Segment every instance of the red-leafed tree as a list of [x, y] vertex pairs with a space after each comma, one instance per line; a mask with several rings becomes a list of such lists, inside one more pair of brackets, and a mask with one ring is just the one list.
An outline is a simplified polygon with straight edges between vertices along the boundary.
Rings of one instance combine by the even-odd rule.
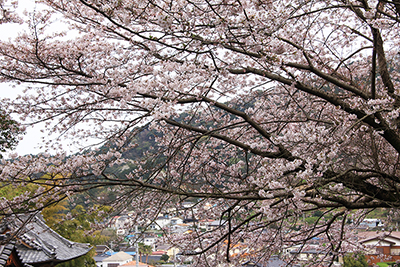
[[[317, 237], [326, 244], [318, 249], [323, 257], [309, 261], [310, 265], [322, 260], [329, 260], [351, 249], [351, 228], [372, 210], [381, 207], [394, 214], [400, 205], [399, 190], [400, 181], [399, 164], [400, 141], [399, 122], [400, 93], [399, 82], [399, 43], [400, 1], [350, 0], [337, 1], [187, 0], [126, 1], [122, 0], [42, 0], [36, 11], [24, 22], [30, 29], [11, 41], [2, 41], [0, 47], [0, 78], [2, 82], [16, 83], [28, 89], [26, 93], [8, 105], [7, 109], [35, 122], [47, 122], [47, 131], [70, 136], [73, 142], [94, 138], [112, 144], [106, 153], [95, 149], [66, 158], [61, 150], [58, 154], [23, 157], [3, 163], [0, 178], [4, 184], [32, 183], [45, 184], [32, 194], [0, 202], [0, 213], [7, 214], [35, 205], [38, 210], [49, 201], [93, 187], [106, 186], [117, 193], [115, 206], [136, 211], [135, 223], [146, 224], [146, 220], [188, 198], [197, 201], [191, 212], [196, 219], [210, 218], [221, 219], [222, 225], [209, 232], [194, 231], [183, 236], [171, 236], [170, 240], [195, 256], [196, 266], [234, 265], [248, 260], [264, 262], [284, 248], [298, 245], [297, 249], [307, 249], [307, 241]], [[140, 160], [130, 161], [120, 155], [135, 146], [135, 136], [144, 129], [152, 129], [157, 145]], [[108, 170], [114, 164], [135, 166], [128, 175], [121, 177]], [[303, 218], [320, 210], [318, 219], [307, 224]], [[53, 175], [52, 179], [39, 178], [45, 172]], [[47, 145], [58, 145], [56, 140]]]

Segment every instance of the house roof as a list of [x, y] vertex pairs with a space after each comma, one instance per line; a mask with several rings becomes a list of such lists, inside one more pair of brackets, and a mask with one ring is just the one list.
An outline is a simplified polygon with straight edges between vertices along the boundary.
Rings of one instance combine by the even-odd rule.
[[97, 245], [95, 248], [96, 253], [99, 254], [105, 253], [105, 252], [110, 250], [110, 248], [108, 246], [104, 245]]
[[127, 253], [122, 251], [119, 252], [103, 260], [103, 262], [120, 261], [131, 260], [133, 257]]
[[280, 257], [273, 255], [275, 256], [271, 256], [271, 257], [266, 264], [261, 264], [257, 262], [249, 261], [242, 264], [242, 267], [283, 267], [288, 266], [288, 263], [287, 263], [279, 258]]
[[160, 244], [156, 246], [155, 251], [162, 251], [167, 250], [172, 246], [168, 244]]
[[103, 254], [99, 254], [101, 255], [96, 255], [92, 258], [97, 262], [101, 262], [105, 259], [109, 257], [111, 255]]
[[136, 247], [131, 246], [131, 247], [124, 248], [122, 251], [127, 252], [125, 253], [131, 252], [135, 252], [136, 254]]
[[389, 238], [400, 241], [400, 232], [378, 232], [380, 233], [374, 232], [364, 232], [357, 235], [361, 238], [360, 242], [363, 243], [364, 243], [375, 240], [379, 241], [383, 241], [393, 245], [397, 243], [395, 242], [387, 239]]
[[[136, 267], [136, 261], [131, 261], [127, 263], [126, 263], [120, 266], [130, 267], [133, 266], [131, 267]], [[154, 266], [140, 262], [139, 261], [138, 266], [143, 267], [154, 267]]]
[[198, 221], [203, 223], [206, 222], [212, 222], [215, 220], [209, 219], [201, 219], [203, 220], [200, 220]]
[[[33, 264], [53, 262], [55, 263], [64, 262], [86, 254], [93, 248], [88, 244], [78, 243], [67, 240], [58, 234], [46, 225], [41, 215], [12, 215], [5, 219], [2, 223], [4, 229], [6, 228], [10, 230], [11, 236], [11, 240], [15, 242], [16, 251], [21, 260], [25, 264]], [[10, 244], [9, 241], [6, 245]]]
[[277, 256], [272, 256], [269, 260], [266, 265], [268, 267], [283, 267], [288, 265], [288, 263], [282, 260]]
[[362, 232], [358, 233], [358, 237], [361, 239], [369, 239], [380, 236], [389, 236], [393, 238], [399, 239], [400, 241], [400, 232], [398, 231], [384, 232], [368, 231], [364, 231], [366, 232]]
[[212, 221], [209, 225], [210, 226], [223, 226], [225, 225], [227, 221], [225, 220], [216, 220]]
[[167, 253], [167, 251], [163, 250], [158, 250], [160, 251], [156, 251], [152, 252], [152, 255], [162, 255]]

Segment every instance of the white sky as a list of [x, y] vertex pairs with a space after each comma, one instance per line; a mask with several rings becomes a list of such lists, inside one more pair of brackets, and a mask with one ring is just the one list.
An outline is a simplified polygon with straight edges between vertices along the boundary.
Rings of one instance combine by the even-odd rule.
[[[21, 135], [22, 140], [20, 140], [15, 150], [11, 151], [7, 153], [3, 153], [3, 155], [6, 159], [10, 153], [16, 153], [19, 155], [33, 154], [37, 154], [41, 152], [45, 152], [44, 149], [39, 149], [41, 142], [42, 138], [48, 135], [40, 131], [40, 130], [45, 128], [41, 125], [37, 125], [34, 127], [28, 127], [26, 133], [23, 135]], [[20, 93], [22, 92], [23, 86], [22, 84], [20, 88], [13, 88], [7, 84], [1, 84], [0, 90], [1, 98], [8, 98], [12, 99], [16, 97]], [[1, 32], [1, 27], [0, 30]]]
[[[40, 149], [42, 137], [46, 137], [49, 138], [46, 133], [42, 133], [40, 130], [45, 128], [41, 125], [36, 125], [35, 127], [31, 127], [27, 128], [25, 135], [21, 136], [23, 138], [19, 143], [15, 150], [11, 151], [7, 153], [3, 153], [3, 156], [7, 158], [10, 153], [17, 153], [18, 155], [35, 154], [45, 152], [44, 149]], [[18, 36], [19, 33], [26, 30], [26, 26], [22, 25], [14, 24], [0, 24], [0, 40], [4, 41]], [[21, 94], [24, 87], [23, 83], [19, 88], [14, 88], [7, 84], [1, 84], [0, 91], [0, 98], [6, 98], [13, 99], [17, 97], [17, 95]], [[37, 5], [34, 0], [19, 0], [17, 12], [22, 15], [25, 10], [28, 14], [39, 9]]]

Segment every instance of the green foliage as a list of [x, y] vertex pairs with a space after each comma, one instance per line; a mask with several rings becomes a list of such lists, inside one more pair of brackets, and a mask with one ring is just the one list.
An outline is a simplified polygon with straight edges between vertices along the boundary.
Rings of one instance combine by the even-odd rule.
[[85, 232], [92, 230], [92, 224], [102, 221], [100, 213], [109, 211], [110, 207], [101, 207], [95, 206], [91, 212], [88, 212], [83, 206], [79, 205], [75, 206], [72, 210], [68, 210], [66, 202], [60, 202], [44, 210], [43, 213], [44, 218], [49, 227], [50, 227], [64, 237], [72, 241], [84, 243], [89, 243], [93, 245], [101, 244], [107, 241], [108, 237], [103, 236], [100, 231], [96, 231], [88, 235]]
[[311, 225], [315, 224], [319, 219], [320, 221], [320, 217], [316, 217], [312, 216], [313, 217], [309, 217], [305, 218], [306, 223]]
[[68, 261], [64, 263], [57, 264], [56, 266], [59, 267], [93, 267], [97, 266], [95, 261], [93, 258], [94, 252], [89, 252], [89, 253], [85, 255], [80, 257], [73, 260]]
[[400, 265], [399, 263], [393, 262], [380, 262], [376, 264], [380, 267], [399, 267]]
[[[11, 119], [11, 118], [5, 111], [0, 109], [0, 152], [5, 152], [6, 150], [14, 148], [17, 143], [18, 143], [18, 139], [17, 137], [18, 135], [23, 133], [23, 130], [15, 120]], [[0, 158], [2, 158], [2, 156], [0, 153]]]
[[141, 258], [141, 255], [146, 255], [146, 264], [148, 260], [148, 256], [151, 255], [152, 251], [152, 247], [148, 245], [145, 245], [144, 243], [140, 243], [138, 244], [139, 246], [139, 253]]
[[[0, 182], [0, 198], [4, 198], [8, 200], [11, 200], [20, 195], [25, 194], [29, 198], [33, 198], [35, 194], [35, 191], [40, 187], [36, 185], [31, 183], [29, 183], [24, 186], [16, 186], [15, 184], [11, 184], [2, 182]], [[17, 208], [13, 207], [12, 206], [13, 212], [19, 213], [17, 212], [22, 212], [22, 213], [26, 211], [26, 209], [31, 209], [33, 210], [37, 208], [36, 205], [38, 203], [32, 202], [27, 201], [29, 200], [25, 200], [20, 204], [25, 205]]]
[[54, 226], [62, 223], [62, 222], [65, 218], [65, 214], [63, 213], [68, 210], [66, 207], [67, 203], [64, 199], [64, 201], [62, 201], [47, 207], [42, 211], [42, 215], [45, 220], [47, 225], [52, 228], [54, 229]]
[[3, 197], [9, 200], [13, 199], [13, 198], [22, 194], [26, 192], [27, 191], [31, 192], [32, 195], [34, 191], [38, 189], [38, 186], [31, 183], [29, 183], [25, 186], [24, 187], [20, 186], [15, 186], [7, 184], [4, 184], [0, 183], [0, 197]]
[[[114, 236], [105, 235], [99, 230], [87, 233], [92, 230], [92, 225], [104, 220], [101, 214], [109, 212], [112, 208], [108, 206], [94, 206], [90, 208], [92, 212], [88, 212], [86, 208], [81, 205], [76, 205], [75, 207], [71, 207], [67, 200], [62, 200], [58, 202], [47, 206], [45, 206], [41, 213], [46, 222], [47, 225], [61, 235], [71, 241], [83, 243], [89, 243], [94, 246], [95, 245], [107, 243]], [[0, 183], [0, 196], [10, 200], [17, 196], [18, 196], [27, 192], [29, 196], [33, 197], [39, 186], [32, 183], [28, 183], [23, 186], [18, 186]], [[93, 267], [97, 265], [93, 259], [95, 251], [93, 250], [87, 254], [76, 259], [56, 265], [59, 267]], [[45, 179], [51, 179], [51, 175], [46, 174], [42, 177]], [[35, 208], [32, 203], [30, 208]]]
[[24, 194], [26, 197], [20, 204], [25, 206], [14, 210], [14, 212], [25, 212], [35, 210], [41, 210], [46, 207], [54, 205], [56, 199], [62, 201], [67, 196], [63, 193], [56, 193], [54, 192], [50, 193], [54, 197], [49, 199], [45, 197], [44, 201], [42, 197], [47, 195], [50, 192], [52, 185], [43, 185], [47, 182], [54, 179], [53, 184], [57, 184], [57, 179], [62, 178], [60, 175], [54, 175], [46, 174], [37, 179], [29, 177], [26, 177], [24, 183], [13, 183], [12, 181], [8, 182], [4, 181], [0, 182], [0, 198], [3, 197], [8, 200], [12, 200], [16, 197]]
[[364, 255], [359, 253], [355, 254], [352, 253], [347, 255], [343, 257], [344, 264], [343, 262], [343, 267], [368, 267], [368, 264]]
[[320, 210], [316, 210], [313, 214], [312, 216], [315, 217], [321, 217], [323, 214], [324, 213]]
[[169, 256], [167, 254], [163, 254], [160, 259], [162, 261], [167, 262], [169, 260]]
[[[104, 244], [108, 241], [109, 237], [104, 235], [98, 230], [89, 234], [85, 233], [92, 229], [92, 224], [102, 220], [101, 216], [101, 212], [108, 212], [111, 207], [94, 207], [92, 212], [88, 212], [82, 205], [76, 205], [73, 209], [69, 210], [67, 206], [69, 204], [65, 201], [63, 201], [44, 209], [42, 213], [47, 225], [64, 237], [72, 241], [83, 243], [89, 243], [92, 245]], [[57, 267], [77, 267], [82, 266], [89, 267], [96, 266], [94, 259], [93, 261], [94, 249], [87, 254], [76, 259], [63, 263], [57, 265]]]
[[148, 255], [146, 254], [151, 254], [152, 252], [152, 247], [148, 245], [146, 245], [143, 243], [138, 243], [139, 247], [139, 253], [141, 254]]

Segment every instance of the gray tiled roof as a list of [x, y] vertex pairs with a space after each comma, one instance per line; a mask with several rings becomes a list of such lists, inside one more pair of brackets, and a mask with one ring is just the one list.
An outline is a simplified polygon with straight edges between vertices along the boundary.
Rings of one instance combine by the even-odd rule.
[[[19, 257], [24, 264], [32, 264], [48, 262], [64, 262], [78, 257], [84, 255], [92, 249], [89, 244], [78, 243], [67, 240], [48, 227], [40, 215], [31, 216], [19, 215], [18, 217], [14, 216], [10, 217], [7, 221], [8, 226], [11, 231], [18, 231], [15, 240], [17, 241], [15, 246]], [[28, 221], [25, 225], [26, 219]]]
[[4, 266], [6, 264], [7, 260], [11, 254], [15, 246], [15, 242], [11, 242], [5, 245], [0, 245], [0, 266]]

